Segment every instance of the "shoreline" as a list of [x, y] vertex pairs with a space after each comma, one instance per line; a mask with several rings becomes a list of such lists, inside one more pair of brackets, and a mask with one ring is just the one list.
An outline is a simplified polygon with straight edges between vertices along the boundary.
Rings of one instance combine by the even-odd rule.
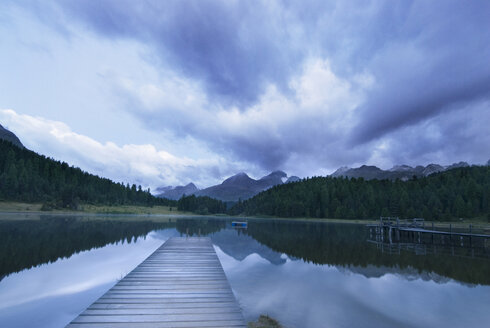
[[[296, 218], [287, 218], [268, 216], [246, 216], [240, 215], [234, 216], [225, 214], [207, 215], [202, 215], [190, 212], [185, 212], [177, 211], [174, 207], [164, 206], [158, 206], [148, 207], [144, 206], [124, 205], [113, 206], [105, 205], [82, 205], [80, 210], [70, 210], [58, 209], [47, 211], [41, 211], [42, 203], [31, 203], [0, 201], [0, 215], [16, 214], [35, 215], [50, 215], [89, 216], [98, 217], [102, 216], [113, 217], [168, 218], [212, 218], [221, 219], [225, 218], [241, 220], [274, 220], [304, 222], [359, 224], [375, 224], [380, 221], [372, 219], [347, 219], [325, 218], [308, 218], [304, 217]], [[465, 227], [470, 224], [474, 224], [490, 228], [490, 223], [483, 218], [475, 218], [462, 221], [425, 221], [430, 223], [434, 222], [435, 226], [452, 224], [455, 228], [460, 227]]]

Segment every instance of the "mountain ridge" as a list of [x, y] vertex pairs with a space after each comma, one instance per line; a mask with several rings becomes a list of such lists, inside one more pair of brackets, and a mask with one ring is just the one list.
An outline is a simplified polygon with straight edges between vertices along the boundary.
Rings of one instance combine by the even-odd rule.
[[21, 142], [19, 138], [12, 132], [5, 128], [0, 124], [0, 139], [8, 141], [20, 148], [25, 148], [25, 147]]
[[[236, 202], [240, 200], [246, 200], [265, 190], [277, 185], [301, 181], [302, 179], [296, 176], [292, 176], [288, 177], [286, 173], [282, 171], [275, 171], [256, 180], [252, 178], [245, 172], [240, 172], [232, 176], [227, 178], [220, 184], [215, 185], [202, 189], [198, 189], [192, 182], [185, 186], [167, 187], [161, 187], [156, 190], [161, 192], [156, 195], [178, 201], [183, 195], [205, 196], [228, 202]], [[439, 164], [432, 163], [425, 166], [419, 165], [413, 167], [405, 164], [395, 165], [392, 168], [385, 170], [373, 165], [362, 165], [356, 168], [352, 168], [344, 166], [327, 176], [334, 177], [361, 178], [368, 180], [377, 179], [381, 180], [385, 179], [394, 180], [398, 179], [406, 181], [415, 177], [419, 178], [428, 176], [435, 173], [461, 167], [467, 167], [471, 166], [466, 162], [463, 161], [449, 165], [443, 166]], [[486, 164], [490, 166], [490, 159]]]
[[[244, 172], [240, 172], [232, 176], [227, 178], [220, 184], [214, 185], [203, 189], [199, 189], [192, 183], [185, 186], [179, 186], [171, 188], [167, 187], [161, 187], [156, 190], [163, 191], [156, 196], [177, 200], [184, 195], [206, 196], [227, 202], [235, 202], [241, 200], [245, 200], [254, 196], [260, 192], [279, 184], [294, 182], [301, 180], [295, 176], [288, 177], [286, 173], [282, 171], [274, 171], [269, 174], [258, 179], [253, 179]], [[191, 185], [195, 188], [186, 188]]]
[[444, 171], [455, 168], [471, 166], [466, 162], [461, 161], [461, 162], [445, 166], [432, 163], [424, 167], [420, 165], [414, 167], [407, 165], [396, 165], [386, 171], [375, 166], [363, 165], [357, 168], [341, 167], [329, 176], [334, 177], [363, 178], [368, 180], [375, 179], [385, 179], [394, 180], [399, 179], [405, 181], [414, 177], [425, 177], [431, 174]]

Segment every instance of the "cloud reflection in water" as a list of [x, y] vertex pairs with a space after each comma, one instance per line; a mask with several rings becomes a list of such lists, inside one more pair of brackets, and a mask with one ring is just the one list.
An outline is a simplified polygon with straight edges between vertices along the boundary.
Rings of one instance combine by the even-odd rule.
[[63, 327], [93, 302], [105, 293], [117, 280], [122, 278], [147, 257], [167, 239], [178, 232], [174, 229], [162, 231], [153, 231], [144, 238], [139, 238], [131, 243], [121, 242], [104, 246], [104, 247], [78, 253], [66, 259], [60, 259], [53, 263], [45, 264], [7, 276], [0, 283], [0, 319], [3, 327]]
[[[490, 287], [461, 284], [453, 280], [443, 280], [442, 283], [432, 280], [427, 281], [420, 278], [413, 279], [413, 271], [408, 276], [403, 273], [388, 273], [378, 277], [371, 277], [334, 266], [307, 263], [301, 260], [287, 260], [285, 264], [274, 265], [254, 252], [241, 261], [236, 260], [215, 246], [217, 252], [234, 292], [242, 307], [247, 320], [254, 320], [261, 314], [267, 314], [277, 319], [287, 327], [440, 327], [473, 327], [489, 318], [486, 304], [490, 304]], [[360, 273], [363, 268], [356, 268]]]

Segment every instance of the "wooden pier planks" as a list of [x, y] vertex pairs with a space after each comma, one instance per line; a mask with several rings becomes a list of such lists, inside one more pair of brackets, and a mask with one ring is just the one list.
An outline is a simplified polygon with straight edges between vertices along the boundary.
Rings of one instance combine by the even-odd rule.
[[155, 328], [180, 327], [184, 328], [207, 327], [246, 327], [241, 310], [232, 292], [219, 260], [209, 237], [171, 238], [124, 278], [70, 323], [67, 327], [74, 328], [89, 328], [93, 327], [112, 328], [133, 327], [137, 328], [150, 327]]

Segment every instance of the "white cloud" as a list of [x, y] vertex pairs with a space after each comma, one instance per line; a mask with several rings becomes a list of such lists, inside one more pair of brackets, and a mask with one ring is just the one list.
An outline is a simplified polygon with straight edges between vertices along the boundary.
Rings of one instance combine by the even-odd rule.
[[[147, 7], [128, 2], [124, 7], [109, 1], [98, 8], [78, 2], [52, 2], [43, 6], [28, 2], [0, 2], [0, 37], [2, 44], [0, 72], [0, 108], [14, 108], [17, 113], [31, 115], [22, 117], [32, 129], [11, 126], [27, 145], [41, 153], [65, 160], [97, 174], [152, 186], [194, 181], [205, 187], [241, 170], [258, 177], [275, 168], [300, 176], [326, 174], [343, 165], [371, 164], [385, 166], [402, 163], [443, 162], [452, 159], [480, 162], [488, 157], [485, 121], [489, 109], [470, 110], [475, 119], [458, 111], [448, 116], [455, 120], [458, 113], [467, 133], [457, 127], [447, 128], [445, 105], [463, 106], [470, 100], [488, 99], [487, 49], [478, 41], [486, 39], [485, 21], [479, 4], [441, 6], [428, 3], [389, 5], [373, 2], [367, 8], [344, 2], [332, 3], [318, 2], [308, 6], [267, 1], [253, 5], [231, 2], [193, 6], [164, 4]], [[40, 117], [45, 119], [38, 132], [34, 131]], [[104, 12], [111, 13], [111, 20], [101, 18]]]
[[[365, 72], [352, 77], [352, 81], [338, 77], [332, 70], [328, 59], [314, 57], [306, 61], [301, 72], [289, 81], [289, 91], [282, 91], [274, 84], [268, 85], [256, 104], [245, 108], [227, 107], [211, 102], [206, 96], [204, 89], [193, 80], [177, 78], [171, 70], [161, 76], [159, 80], [145, 81], [131, 79], [127, 77], [114, 77], [114, 84], [118, 86], [120, 95], [125, 95], [130, 103], [131, 112], [148, 126], [172, 132], [176, 135], [188, 135], [204, 142], [211, 148], [225, 156], [229, 160], [254, 162], [268, 169], [285, 169], [294, 174], [311, 174], [310, 167], [303, 167], [298, 171], [297, 156], [304, 157], [303, 162], [308, 161], [315, 167], [333, 169], [338, 163], [330, 158], [329, 154], [340, 151], [349, 152], [344, 142], [339, 141], [349, 135], [350, 130], [356, 123], [355, 110], [362, 101], [364, 90], [370, 88], [374, 82], [374, 78]], [[271, 152], [277, 152], [277, 160], [270, 163], [260, 163], [261, 157], [268, 161]]]
[[153, 188], [164, 185], [175, 185], [187, 183], [192, 180], [202, 187], [214, 183], [224, 174], [230, 174], [235, 168], [226, 163], [224, 159], [218, 156], [204, 159], [193, 159], [185, 157], [178, 157], [166, 151], [157, 149], [151, 144], [136, 145], [130, 144], [119, 146], [113, 142], [101, 143], [91, 138], [72, 131], [69, 126], [61, 122], [49, 120], [45, 118], [19, 114], [10, 109], [1, 109], [0, 114], [1, 122], [19, 136], [26, 147], [35, 151], [42, 149], [44, 154], [67, 162], [71, 165], [77, 166], [92, 173], [107, 177], [119, 182], [127, 182], [140, 184], [145, 187], [149, 186]]

